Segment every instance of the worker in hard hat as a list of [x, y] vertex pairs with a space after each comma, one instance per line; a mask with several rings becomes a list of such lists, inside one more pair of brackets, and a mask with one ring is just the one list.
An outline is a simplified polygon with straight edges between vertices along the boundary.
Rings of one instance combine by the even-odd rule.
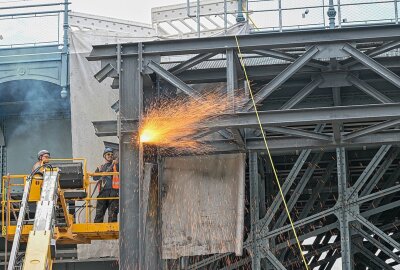
[[[96, 176], [92, 178], [96, 181], [98, 181], [99, 191], [97, 198], [104, 198], [119, 197], [119, 176], [117, 175], [109, 176]], [[108, 208], [108, 222], [117, 222], [118, 213], [119, 209], [119, 204], [118, 199], [101, 199], [97, 201], [96, 210], [96, 214], [94, 222], [99, 223], [103, 222], [104, 216]], [[96, 169], [95, 173], [102, 172], [118, 172], [119, 170], [118, 158], [115, 157], [112, 148], [106, 147], [103, 153], [103, 157], [105, 161], [105, 163], [101, 165]]]
[[[32, 180], [31, 185], [29, 196], [29, 201], [37, 201], [40, 199], [42, 186], [43, 184], [43, 176], [44, 168], [49, 162], [50, 156], [50, 152], [47, 150], [41, 150], [37, 153], [37, 157], [38, 161], [33, 165], [31, 175], [30, 175]], [[29, 205], [30, 211], [35, 212], [36, 207], [36, 203], [29, 203]]]
[[32, 172], [36, 170], [38, 168], [49, 162], [50, 156], [50, 152], [47, 150], [40, 150], [37, 155], [37, 157], [38, 161], [33, 165]]

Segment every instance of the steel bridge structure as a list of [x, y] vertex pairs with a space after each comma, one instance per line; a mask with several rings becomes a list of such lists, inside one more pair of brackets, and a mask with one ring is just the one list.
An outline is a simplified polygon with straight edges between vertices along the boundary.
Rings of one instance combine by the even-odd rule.
[[[399, 222], [400, 202], [400, 129], [400, 25], [381, 25], [332, 29], [314, 29], [294, 32], [262, 33], [238, 36], [240, 47], [272, 156], [292, 218], [310, 269], [332, 269], [336, 260], [341, 259], [342, 269], [391, 269], [400, 264]], [[145, 246], [143, 232], [146, 225], [142, 220], [141, 195], [144, 162], [143, 147], [130, 144], [145, 110], [144, 96], [171, 95], [179, 91], [194, 98], [198, 96], [196, 84], [224, 83], [226, 94], [234, 100], [236, 91], [248, 93], [234, 35], [198, 39], [170, 40], [94, 46], [88, 60], [101, 62], [102, 68], [96, 75], [97, 80], [114, 77], [113, 86], [119, 88], [120, 100], [118, 121], [95, 122], [97, 135], [118, 135], [120, 144], [121, 178], [132, 180], [121, 182], [121, 201], [120, 240], [120, 269], [144, 269]], [[244, 245], [245, 251], [241, 258], [231, 254], [221, 254], [186, 258], [186, 269], [305, 269], [275, 181], [252, 104], [250, 99], [241, 109], [204, 125], [205, 134], [220, 134], [218, 139], [209, 140], [215, 153], [247, 152], [247, 186], [249, 215], [245, 216], [245, 223], [249, 229], [246, 233]], [[172, 62], [171, 56], [179, 56], [181, 60]]]

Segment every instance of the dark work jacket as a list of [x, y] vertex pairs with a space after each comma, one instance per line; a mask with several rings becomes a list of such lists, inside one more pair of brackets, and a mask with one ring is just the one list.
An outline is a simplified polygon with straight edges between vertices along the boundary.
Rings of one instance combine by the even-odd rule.
[[[93, 180], [97, 181], [100, 180], [102, 181], [99, 183], [100, 187], [100, 191], [104, 189], [112, 189], [112, 176], [95, 176], [94, 175]], [[113, 165], [112, 161], [103, 164], [96, 169], [95, 173], [102, 172], [112, 172], [113, 170]]]

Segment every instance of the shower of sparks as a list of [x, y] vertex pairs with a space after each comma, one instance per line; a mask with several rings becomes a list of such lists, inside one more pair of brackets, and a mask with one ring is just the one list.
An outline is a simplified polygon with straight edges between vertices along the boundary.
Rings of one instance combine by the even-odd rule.
[[173, 99], [161, 99], [149, 106], [142, 121], [139, 131], [139, 138], [140, 142], [149, 145], [154, 145], [163, 148], [169, 148], [186, 151], [199, 152], [207, 151], [209, 147], [194, 137], [203, 131], [200, 126], [206, 122], [221, 116], [221, 115], [229, 113], [232, 107], [232, 102], [229, 102], [225, 94], [213, 92], [203, 95], [197, 99], [186, 97], [180, 97]]

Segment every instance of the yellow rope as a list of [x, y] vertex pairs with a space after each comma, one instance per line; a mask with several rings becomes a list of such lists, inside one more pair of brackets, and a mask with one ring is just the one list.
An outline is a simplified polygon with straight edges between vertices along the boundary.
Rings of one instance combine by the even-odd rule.
[[268, 145], [266, 137], [259, 115], [254, 98], [250, 83], [245, 66], [240, 48], [238, 39], [235, 34], [235, 38], [240, 59], [240, 60], [248, 86], [254, 109], [257, 119], [262, 135], [268, 155], [279, 190], [284, 206], [294, 234], [302, 259], [307, 270], [309, 270], [308, 263], [303, 253], [303, 251], [294, 226], [293, 221], [290, 214], [282, 189], [272, 158]]

